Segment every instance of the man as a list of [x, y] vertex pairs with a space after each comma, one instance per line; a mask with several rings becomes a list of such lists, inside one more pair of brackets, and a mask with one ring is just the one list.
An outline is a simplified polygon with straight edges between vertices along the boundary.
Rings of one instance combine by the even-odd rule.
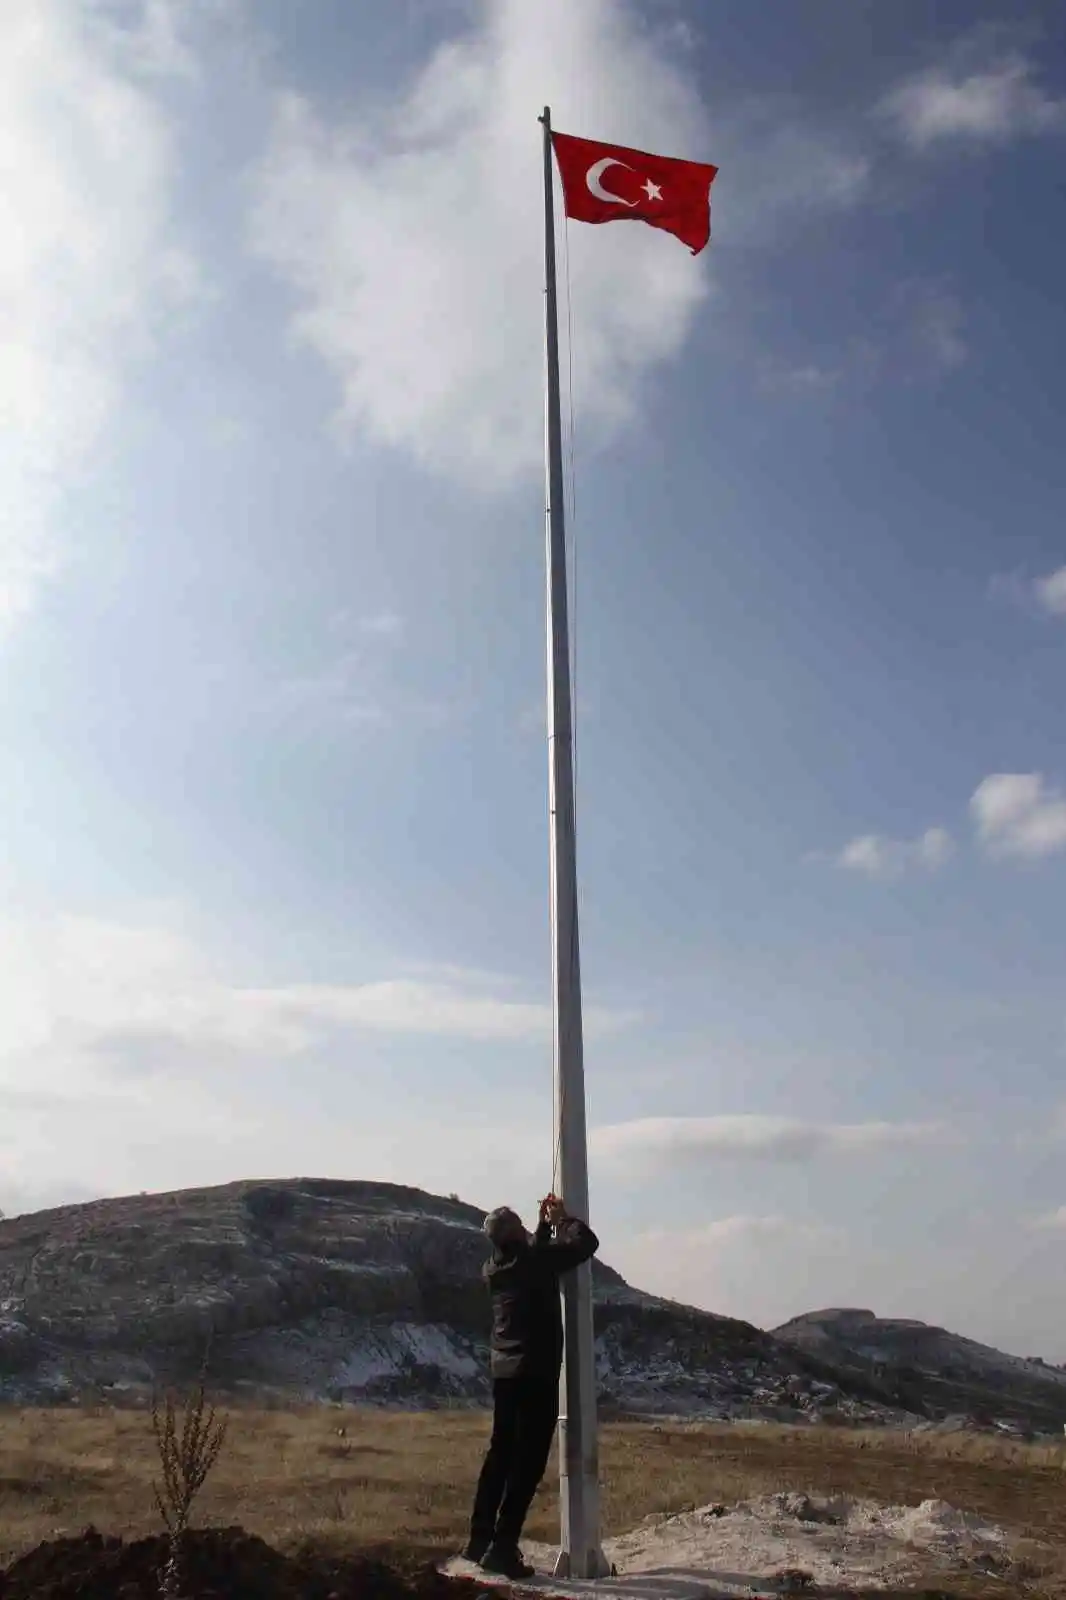
[[533, 1574], [519, 1551], [519, 1540], [529, 1507], [546, 1467], [559, 1412], [559, 1384], [563, 1351], [563, 1326], [560, 1299], [560, 1276], [590, 1259], [598, 1249], [599, 1239], [585, 1223], [567, 1215], [560, 1200], [552, 1194], [541, 1203], [537, 1232], [530, 1241], [519, 1217], [507, 1206], [490, 1213], [483, 1224], [494, 1251], [484, 1270], [492, 1302], [491, 1368], [494, 1406], [492, 1435], [477, 1487], [469, 1540], [463, 1555], [491, 1572], [516, 1579]]

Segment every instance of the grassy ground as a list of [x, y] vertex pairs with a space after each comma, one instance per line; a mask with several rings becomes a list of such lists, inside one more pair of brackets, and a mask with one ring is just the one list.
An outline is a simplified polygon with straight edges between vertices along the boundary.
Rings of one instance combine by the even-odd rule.
[[[1022, 1561], [1007, 1584], [961, 1583], [959, 1594], [1018, 1595], [1024, 1578], [1032, 1595], [1066, 1600], [1066, 1483], [1061, 1450], [970, 1436], [909, 1436], [840, 1430], [617, 1424], [603, 1428], [604, 1534], [622, 1533], [648, 1514], [783, 1490], [848, 1493], [901, 1504], [936, 1497], [1003, 1522], [1017, 1537]], [[200, 1496], [194, 1521], [221, 1524], [237, 1522], [283, 1548], [308, 1539], [337, 1546], [367, 1546], [406, 1558], [456, 1547], [464, 1533], [470, 1495], [488, 1429], [485, 1414], [456, 1412], [415, 1414], [309, 1409], [285, 1411], [235, 1410], [219, 1463]], [[0, 1567], [39, 1541], [95, 1523], [103, 1531], [137, 1535], [158, 1528], [150, 1490], [158, 1469], [150, 1417], [139, 1410], [0, 1410]], [[557, 1530], [554, 1465], [529, 1521], [529, 1537], [549, 1541]], [[1063, 1551], [1061, 1561], [1038, 1548], [1050, 1545]]]

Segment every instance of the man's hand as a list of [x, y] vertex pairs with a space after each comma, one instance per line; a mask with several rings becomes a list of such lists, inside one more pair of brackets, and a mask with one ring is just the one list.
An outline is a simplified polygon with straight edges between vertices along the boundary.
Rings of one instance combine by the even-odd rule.
[[565, 1219], [566, 1213], [562, 1201], [555, 1194], [550, 1194], [542, 1200], [540, 1207], [540, 1220], [556, 1228]]

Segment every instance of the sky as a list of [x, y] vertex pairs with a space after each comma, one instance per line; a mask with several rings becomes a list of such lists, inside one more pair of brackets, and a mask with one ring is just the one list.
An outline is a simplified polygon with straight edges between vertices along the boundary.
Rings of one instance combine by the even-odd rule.
[[91, 1197], [296, 1174], [393, 1181], [531, 1212], [553, 1179], [544, 658], [541, 107], [565, 133], [716, 164], [710, 247], [699, 255], [640, 223], [559, 226], [576, 692], [579, 864], [592, 1214], [605, 1258], [638, 1286], [770, 1327], [806, 1310], [845, 1304], [938, 1323], [1019, 1353], [1066, 1360], [1066, 752], [1061, 733], [1066, 634], [1066, 304], [1066, 19], [1056, 3], [699, 0], [398, 0], [372, 7], [325, 0], [9, 0], [0, 11], [0, 1013], [0, 1206], [8, 1214]]

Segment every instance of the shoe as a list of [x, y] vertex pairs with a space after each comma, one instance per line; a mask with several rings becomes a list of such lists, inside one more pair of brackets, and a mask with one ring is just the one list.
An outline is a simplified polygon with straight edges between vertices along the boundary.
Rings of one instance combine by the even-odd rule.
[[471, 1536], [461, 1553], [461, 1559], [476, 1564], [480, 1564], [492, 1542], [490, 1538], [481, 1536]]
[[515, 1580], [535, 1576], [535, 1568], [526, 1562], [517, 1546], [507, 1546], [493, 1543], [484, 1555], [480, 1563], [484, 1571]]

